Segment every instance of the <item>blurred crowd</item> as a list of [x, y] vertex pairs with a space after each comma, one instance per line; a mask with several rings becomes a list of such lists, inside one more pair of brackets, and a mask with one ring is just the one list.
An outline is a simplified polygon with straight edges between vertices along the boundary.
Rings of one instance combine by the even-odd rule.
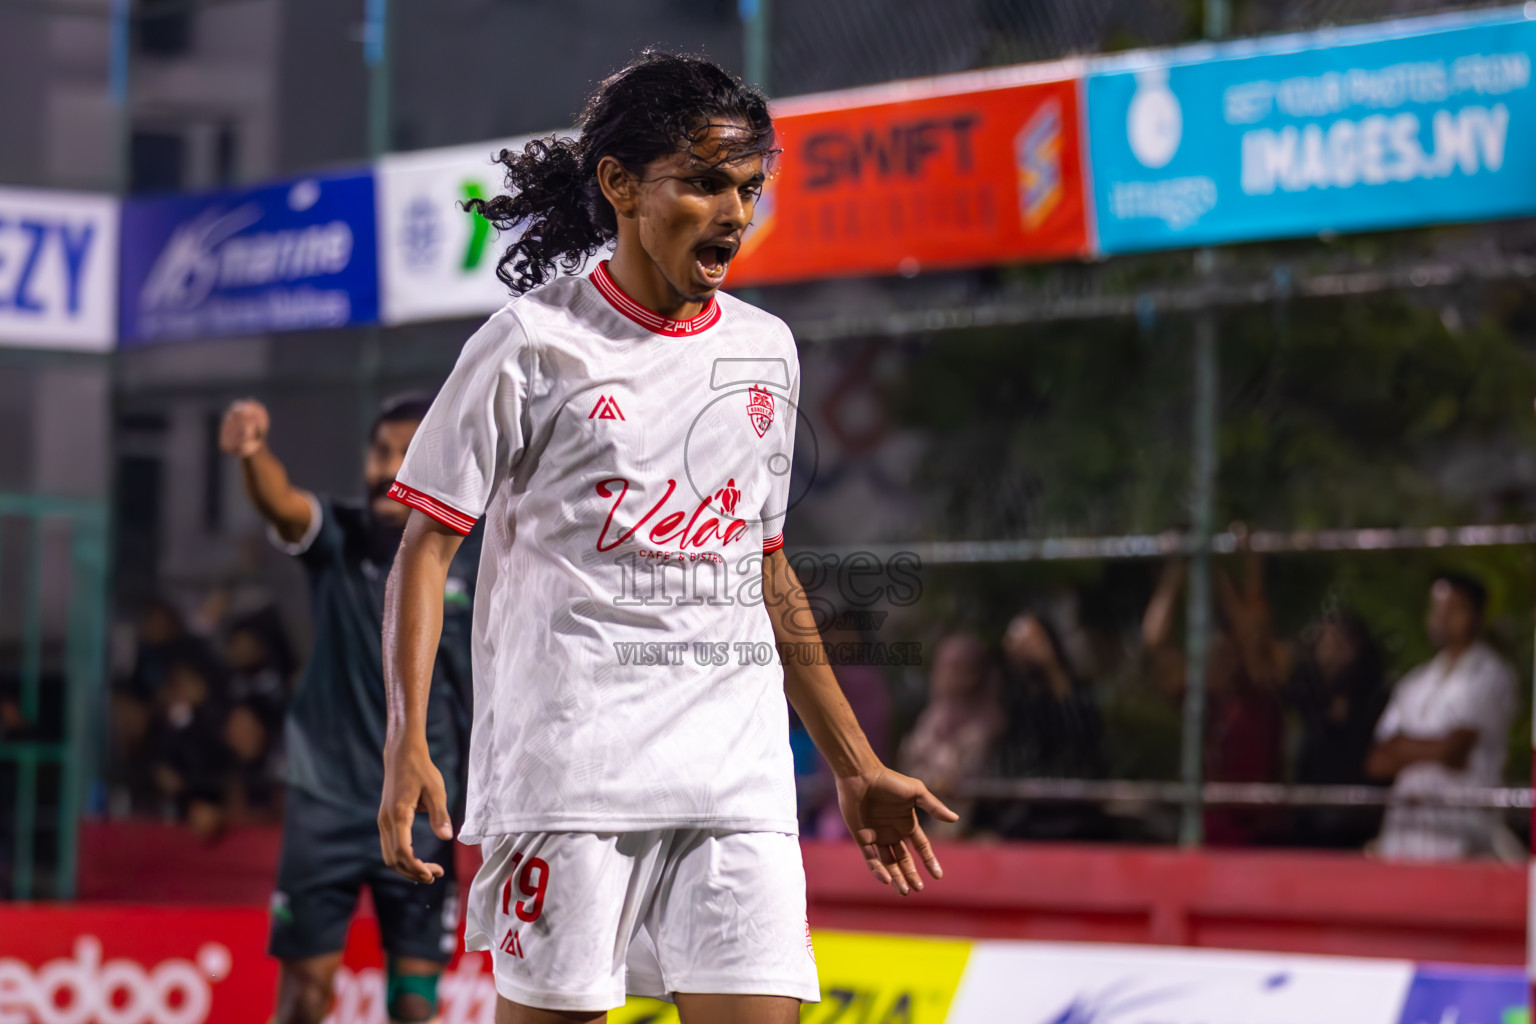
[[[1214, 574], [1216, 614], [1204, 670], [1206, 702], [1203, 762], [1207, 782], [1392, 788], [1392, 797], [1420, 804], [1288, 807], [1257, 805], [1208, 806], [1203, 817], [1205, 843], [1215, 846], [1277, 845], [1356, 849], [1393, 859], [1525, 858], [1524, 847], [1495, 812], [1421, 802], [1462, 789], [1500, 786], [1517, 699], [1514, 669], [1482, 637], [1486, 592], [1478, 579], [1454, 573], [1438, 575], [1427, 596], [1425, 628], [1436, 656], [1394, 681], [1388, 675], [1378, 640], [1359, 616], [1346, 608], [1331, 608], [1290, 639], [1277, 638], [1265, 594], [1262, 560], [1254, 555], [1235, 577], [1219, 567]], [[1187, 567], [1177, 560], [1166, 565], [1144, 612], [1127, 666], [1112, 679], [1086, 679], [1049, 613], [1025, 608], [1008, 621], [993, 644], [969, 627], [944, 633], [926, 659], [925, 699], [912, 724], [895, 743], [897, 768], [924, 779], [963, 816], [955, 826], [932, 825], [937, 833], [974, 838], [1101, 841], [1165, 841], [1173, 838], [1177, 809], [1134, 800], [1006, 799], [966, 793], [967, 783], [1031, 779], [1088, 780], [1177, 777], [1175, 757], [1189, 666], [1176, 630]], [[834, 837], [841, 827], [830, 780], [803, 734], [796, 732], [804, 831]], [[837, 667], [866, 731], [885, 738], [893, 710], [866, 666]], [[1162, 758], [1146, 758], [1148, 745], [1162, 747]]]
[[138, 617], [130, 652], [113, 681], [110, 719], [112, 752], [109, 775], [114, 813], [184, 821], [202, 835], [213, 836], [229, 824], [280, 820], [283, 721], [297, 669], [292, 645], [277, 610], [269, 605], [238, 614], [230, 613], [228, 593], [220, 590], [189, 615], [162, 597], [148, 601]]
[[[966, 792], [967, 783], [1030, 780], [1176, 779], [1182, 708], [1190, 669], [1182, 641], [1186, 566], [1174, 560], [1164, 567], [1143, 612], [1130, 656], [1103, 679], [1084, 672], [1083, 644], [1068, 644], [1058, 616], [1045, 607], [1019, 610], [989, 641], [975, 628], [950, 629], [926, 650], [914, 699], [905, 700], [888, 667], [851, 658], [833, 669], [879, 755], [901, 770], [924, 779], [963, 815], [958, 825], [935, 828], [950, 838], [1162, 842], [1173, 838], [1177, 808], [1133, 800], [1015, 799]], [[1500, 785], [1516, 703], [1515, 670], [1482, 637], [1486, 593], [1477, 579], [1453, 573], [1439, 575], [1429, 590], [1424, 626], [1436, 656], [1397, 679], [1390, 678], [1378, 639], [1358, 614], [1339, 606], [1326, 611], [1291, 638], [1277, 637], [1265, 593], [1263, 560], [1250, 556], [1238, 567], [1218, 567], [1213, 576], [1216, 613], [1205, 664], [1204, 778], [1212, 782], [1391, 788], [1404, 798]], [[228, 824], [279, 820], [283, 719], [299, 665], [280, 616], [270, 605], [233, 615], [222, 591], [187, 615], [163, 598], [149, 601], [138, 617], [131, 650], [113, 684], [111, 775], [114, 813], [185, 821], [201, 834], [214, 835]], [[1399, 804], [1394, 806], [1209, 806], [1204, 815], [1205, 842], [1217, 846], [1281, 845], [1357, 849], [1403, 859], [1523, 858], [1524, 848], [1496, 813], [1471, 809]], [[844, 834], [832, 778], [797, 721], [792, 732], [804, 835], [832, 838]], [[872, 637], [838, 619], [822, 631], [828, 645], [858, 648]]]

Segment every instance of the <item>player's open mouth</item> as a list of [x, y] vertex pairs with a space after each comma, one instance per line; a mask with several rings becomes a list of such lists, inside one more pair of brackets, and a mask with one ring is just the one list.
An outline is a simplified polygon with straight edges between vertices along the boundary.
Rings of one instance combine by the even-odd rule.
[[724, 279], [730, 261], [736, 250], [736, 243], [728, 241], [707, 244], [696, 249], [696, 261], [700, 273], [704, 280], [717, 284]]

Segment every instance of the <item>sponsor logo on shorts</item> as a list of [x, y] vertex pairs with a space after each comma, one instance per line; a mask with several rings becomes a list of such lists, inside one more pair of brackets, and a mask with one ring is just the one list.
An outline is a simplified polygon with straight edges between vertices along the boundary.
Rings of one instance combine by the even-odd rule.
[[274, 919], [283, 924], [292, 924], [294, 919], [288, 894], [281, 891], [274, 891], [270, 898], [270, 911]]
[[520, 939], [518, 929], [509, 929], [499, 945], [501, 951], [518, 958], [526, 958]]

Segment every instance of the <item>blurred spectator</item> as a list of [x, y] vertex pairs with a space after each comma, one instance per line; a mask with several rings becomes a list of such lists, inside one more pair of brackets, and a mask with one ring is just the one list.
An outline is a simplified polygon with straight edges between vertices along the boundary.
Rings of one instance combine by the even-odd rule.
[[1102, 722], [1091, 688], [1073, 672], [1058, 633], [1045, 619], [1031, 612], [1022, 612], [1013, 619], [1003, 636], [1003, 706], [1009, 721], [999, 749], [998, 765], [1006, 773], [1015, 777], [1092, 778], [1103, 775]]
[[[1179, 776], [1179, 752], [1182, 741], [1182, 701], [1185, 671], [1182, 650], [1167, 643], [1177, 609], [1186, 567], [1182, 560], [1172, 559], [1163, 564], [1158, 582], [1140, 621], [1139, 643], [1132, 643], [1118, 678], [1105, 688], [1101, 710], [1105, 721], [1105, 735], [1114, 739], [1104, 746], [1106, 771], [1110, 778], [1140, 780], [1176, 780]], [[1128, 822], [1139, 820], [1147, 838], [1159, 833], [1158, 819], [1165, 808], [1121, 806]], [[1164, 838], [1171, 838], [1172, 833], [1163, 828]]]
[[[1486, 591], [1478, 580], [1456, 573], [1444, 573], [1432, 583], [1426, 625], [1428, 636], [1437, 653], [1431, 661], [1411, 671], [1398, 683], [1375, 731], [1376, 743], [1367, 761], [1367, 771], [1376, 778], [1393, 780], [1393, 796], [1448, 793], [1462, 787], [1492, 787], [1501, 784], [1509, 728], [1515, 705], [1514, 669], [1481, 640]], [[1390, 859], [1446, 860], [1493, 854], [1499, 824], [1491, 812], [1473, 808], [1418, 806], [1389, 807], [1376, 850]]]
[[949, 798], [959, 781], [981, 776], [992, 758], [996, 742], [1005, 725], [992, 682], [987, 651], [980, 639], [970, 632], [956, 632], [943, 637], [936, 647], [929, 684], [929, 701], [897, 753], [900, 771], [921, 778], [962, 817], [955, 827], [935, 822], [929, 833], [952, 834], [967, 825], [972, 816], [970, 803]]
[[174, 666], [182, 663], [193, 667], [208, 688], [216, 674], [213, 655], [204, 642], [189, 633], [178, 610], [164, 598], [154, 597], [144, 606], [137, 627], [131, 672], [114, 682], [110, 709], [113, 759], [121, 782], [128, 794], [130, 805], [142, 806], [159, 795], [146, 753], [146, 737], [157, 717], [157, 709]]
[[[1283, 717], [1277, 695], [1279, 681], [1288, 674], [1289, 656], [1284, 646], [1275, 640], [1264, 586], [1262, 558], [1248, 554], [1241, 590], [1220, 567], [1212, 572], [1220, 613], [1207, 653], [1205, 677], [1207, 696], [1204, 751], [1204, 778], [1209, 782], [1265, 783], [1282, 781]], [[1166, 570], [1143, 619], [1143, 636], [1158, 687], [1172, 693], [1185, 675], [1185, 654], [1168, 639], [1174, 619], [1175, 599], [1184, 582], [1184, 571]], [[1282, 825], [1279, 815], [1269, 807], [1208, 807], [1203, 818], [1207, 844], [1221, 846], [1257, 844], [1277, 837]]]
[[204, 643], [190, 633], [180, 612], [167, 600], [157, 597], [150, 599], [140, 617], [133, 669], [128, 677], [119, 684], [122, 693], [147, 705], [153, 705], [166, 681], [174, 664], [190, 660], [198, 663], [199, 670], [205, 670], [212, 657]]
[[289, 695], [289, 680], [294, 669], [293, 660], [281, 623], [277, 619], [275, 609], [268, 608], [235, 621], [228, 629], [224, 646], [224, 655], [228, 673], [226, 688], [227, 701], [231, 707], [247, 707], [274, 741], [280, 736]]
[[243, 819], [276, 817], [281, 774], [281, 739], [294, 663], [286, 635], [275, 609], [270, 606], [235, 621], [228, 629], [225, 642], [225, 658], [229, 672], [226, 691], [229, 710], [221, 732], [231, 758], [229, 809], [232, 816]]
[[210, 698], [211, 688], [203, 665], [193, 658], [181, 658], [169, 664], [146, 735], [145, 756], [157, 794], [199, 833], [209, 837], [222, 826], [225, 777], [229, 759], [220, 728], [220, 714]]
[[1181, 703], [1186, 685], [1186, 671], [1183, 649], [1170, 641], [1179, 606], [1178, 600], [1187, 577], [1187, 563], [1182, 559], [1170, 559], [1164, 564], [1152, 596], [1143, 614], [1141, 628], [1143, 674], [1155, 692], [1172, 703]]
[[[1279, 699], [1280, 684], [1289, 673], [1290, 651], [1275, 638], [1264, 580], [1264, 561], [1259, 555], [1247, 554], [1241, 590], [1220, 567], [1212, 574], [1223, 620], [1221, 630], [1212, 640], [1207, 667], [1208, 693], [1205, 754], [1205, 779], [1215, 782], [1248, 783], [1277, 783], [1283, 781], [1284, 718]], [[1284, 814], [1270, 807], [1209, 807], [1205, 814], [1205, 838], [1208, 845], [1249, 845], [1278, 839], [1284, 827]]]
[[[1294, 781], [1301, 785], [1359, 786], [1371, 783], [1364, 766], [1371, 747], [1375, 724], [1386, 702], [1385, 674], [1379, 648], [1361, 618], [1350, 611], [1334, 611], [1306, 631], [1300, 660], [1284, 692], [1288, 703], [1298, 717], [1301, 729], [1294, 767]], [[1303, 845], [1333, 848], [1360, 848], [1378, 832], [1381, 814], [1374, 808], [1312, 807], [1298, 811], [1294, 825], [1294, 838]]]
[[[1089, 779], [1103, 777], [1103, 721], [1090, 686], [1074, 673], [1058, 633], [1044, 618], [1026, 610], [1013, 618], [1003, 637], [1002, 705], [1006, 722], [993, 759], [993, 773], [1004, 778]], [[977, 827], [1011, 838], [1060, 839], [1104, 838], [1104, 822], [1095, 805], [1064, 802], [1007, 801], [982, 803], [977, 810]]]
[[221, 737], [229, 756], [229, 782], [226, 807], [231, 818], [240, 822], [280, 820], [281, 765], [274, 731], [267, 726], [249, 704], [240, 704], [232, 708], [224, 721]]
[[6, 686], [0, 689], [0, 740], [14, 741], [23, 738], [29, 730], [29, 725], [25, 720], [19, 700], [9, 691], [12, 687]]
[[[1225, 630], [1212, 638], [1207, 667], [1207, 706], [1204, 778], [1211, 782], [1246, 783], [1276, 783], [1282, 781], [1284, 719], [1276, 695], [1243, 662], [1240, 642]], [[1213, 846], [1253, 845], [1278, 838], [1283, 828], [1282, 816], [1274, 808], [1249, 806], [1208, 807], [1204, 816], [1205, 842]]]

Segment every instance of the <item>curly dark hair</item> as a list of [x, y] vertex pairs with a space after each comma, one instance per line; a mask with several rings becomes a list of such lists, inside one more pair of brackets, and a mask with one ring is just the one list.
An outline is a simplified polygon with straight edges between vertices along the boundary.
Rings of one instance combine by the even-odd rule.
[[498, 262], [497, 276], [519, 295], [552, 277], [556, 265], [571, 274], [617, 234], [617, 215], [599, 189], [595, 172], [602, 158], [612, 155], [630, 172], [696, 144], [718, 119], [738, 122], [747, 128], [720, 159], [731, 160], [754, 154], [773, 155], [774, 131], [765, 96], [705, 58], [649, 51], [605, 80], [589, 98], [577, 122], [580, 139], [553, 136], [529, 142], [521, 152], [502, 150], [495, 159], [506, 166], [507, 195], [465, 201], [464, 208], [485, 218], [502, 231], [522, 230]]

